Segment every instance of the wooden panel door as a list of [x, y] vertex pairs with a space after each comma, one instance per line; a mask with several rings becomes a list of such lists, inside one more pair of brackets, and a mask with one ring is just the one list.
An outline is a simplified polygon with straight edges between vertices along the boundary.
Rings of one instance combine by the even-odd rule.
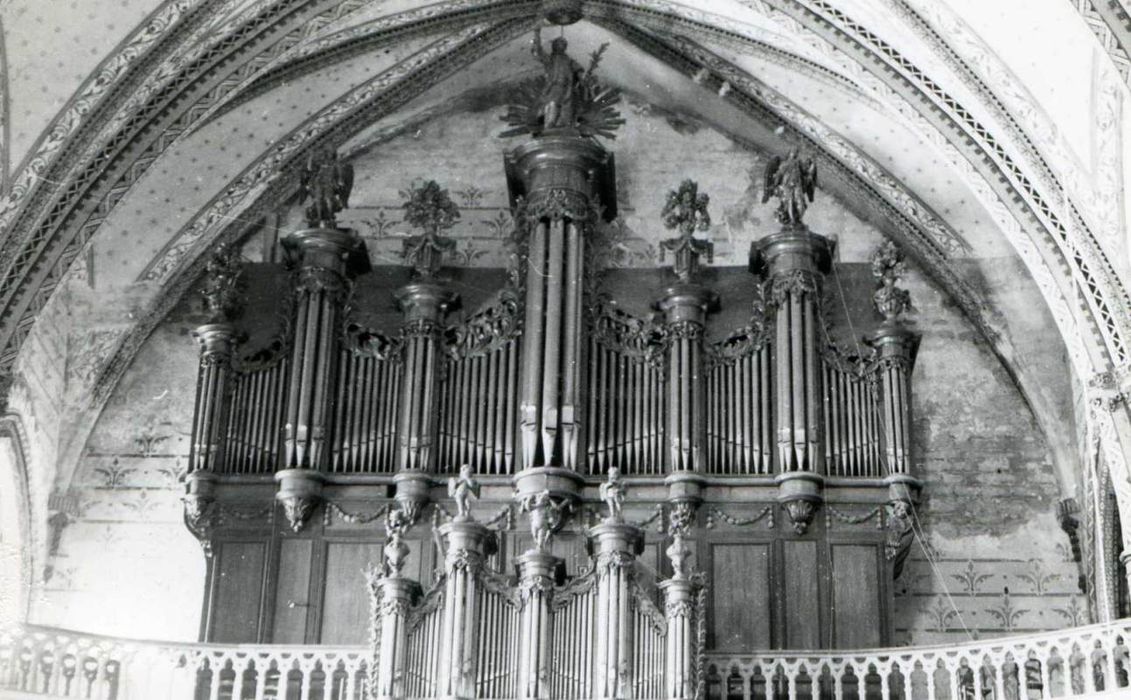
[[267, 543], [263, 541], [229, 541], [218, 543], [214, 573], [214, 596], [212, 601], [209, 630], [207, 635], [208, 641], [218, 643], [258, 643], [261, 603], [264, 587], [264, 569], [267, 558]]
[[279, 544], [279, 562], [274, 607], [273, 623], [270, 642], [277, 644], [306, 644], [307, 621], [310, 609], [311, 565], [313, 542], [308, 539], [282, 539]]
[[782, 540], [781, 592], [783, 599], [783, 614], [780, 638], [784, 649], [821, 649], [820, 577], [817, 542], [801, 540]]
[[882, 632], [884, 621], [881, 605], [880, 574], [880, 551], [876, 545], [859, 545], [840, 544], [831, 546], [834, 571], [832, 603], [833, 607], [834, 641], [835, 648], [872, 648], [880, 646], [885, 638]]
[[736, 652], [770, 648], [771, 643], [771, 605], [770, 570], [771, 548], [769, 543], [712, 543], [710, 547], [710, 594], [712, 599], [710, 628], [712, 649]]
[[320, 639], [321, 644], [362, 644], [367, 641], [369, 632], [369, 601], [364, 572], [371, 562], [377, 565], [381, 560], [381, 542], [337, 542], [331, 541], [326, 543], [325, 574], [323, 591]]

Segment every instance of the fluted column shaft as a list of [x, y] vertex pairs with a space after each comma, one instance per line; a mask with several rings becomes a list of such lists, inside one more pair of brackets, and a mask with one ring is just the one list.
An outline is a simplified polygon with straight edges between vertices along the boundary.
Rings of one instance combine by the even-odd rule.
[[755, 243], [751, 255], [751, 268], [766, 277], [769, 306], [773, 307], [775, 319], [774, 360], [776, 366], [775, 393], [778, 472], [797, 472], [824, 473], [823, 420], [824, 415], [821, 361], [820, 291], [824, 276], [830, 269], [832, 245], [827, 239], [800, 226], [792, 226]]
[[519, 697], [525, 699], [549, 699], [551, 690], [550, 673], [552, 661], [552, 625], [551, 606], [554, 588], [555, 572], [561, 563], [560, 559], [549, 554], [532, 549], [518, 558], [520, 598], [522, 602], [518, 643], [519, 663]]
[[633, 617], [630, 585], [633, 577], [636, 557], [641, 551], [643, 533], [638, 527], [622, 523], [604, 523], [589, 530], [596, 554], [597, 582], [596, 642], [594, 652], [594, 696], [598, 698], [622, 698], [631, 697], [632, 684], [631, 671], [633, 667]]
[[428, 282], [418, 282], [401, 288], [397, 293], [398, 304], [405, 315], [403, 358], [404, 373], [399, 401], [398, 430], [398, 471], [435, 472], [436, 452], [435, 448], [439, 411], [439, 385], [443, 351], [442, 322], [445, 314], [457, 300], [456, 296], [442, 285]]
[[718, 304], [717, 295], [701, 286], [693, 284], [679, 284], [666, 290], [666, 296], [656, 304], [665, 315], [668, 374], [667, 431], [669, 443], [668, 458], [668, 472], [693, 471], [704, 468], [706, 433], [706, 396], [703, 369], [703, 345], [704, 329], [707, 313]]
[[319, 470], [325, 466], [333, 390], [334, 374], [336, 370], [340, 316], [349, 280], [347, 275], [349, 258], [362, 249], [361, 241], [354, 232], [340, 229], [307, 229], [290, 234], [283, 241], [298, 263], [297, 299], [284, 430], [284, 468]]
[[664, 596], [665, 615], [667, 622], [667, 633], [665, 655], [665, 697], [671, 700], [691, 700], [697, 696], [697, 682], [695, 670], [697, 643], [696, 584], [688, 578], [673, 578], [660, 583]]
[[201, 349], [198, 374], [192, 438], [192, 451], [188, 472], [206, 471], [219, 472], [224, 454], [223, 443], [227, 417], [227, 395], [232, 372], [231, 362], [234, 350], [235, 330], [231, 324], [221, 322], [206, 324], [198, 327], [192, 332]]
[[412, 602], [419, 594], [419, 583], [399, 576], [379, 579], [376, 584], [379, 588], [379, 601], [376, 612], [379, 637], [377, 641], [378, 653], [375, 661], [376, 683], [374, 688], [375, 700], [392, 700], [406, 696], [405, 677], [408, 641], [408, 616]]
[[868, 343], [877, 350], [876, 379], [881, 396], [883, 414], [882, 424], [885, 441], [886, 468], [889, 474], [908, 475], [911, 470], [911, 402], [910, 379], [914, 364], [915, 351], [918, 343], [918, 335], [894, 323], [885, 323], [867, 338]]
[[445, 565], [446, 573], [444, 607], [440, 635], [439, 677], [436, 689], [442, 698], [475, 698], [479, 639], [478, 632], [480, 611], [478, 589], [481, 571], [490, 547], [492, 533], [481, 524], [468, 521], [454, 521], [439, 528], [446, 550]]

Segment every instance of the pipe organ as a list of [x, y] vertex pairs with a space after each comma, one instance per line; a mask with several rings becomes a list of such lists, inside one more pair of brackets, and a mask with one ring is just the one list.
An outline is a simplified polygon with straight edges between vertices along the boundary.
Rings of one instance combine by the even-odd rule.
[[[307, 164], [308, 226], [285, 237], [293, 292], [280, 340], [263, 352], [242, 347], [240, 321], [219, 313], [196, 332], [202, 350], [184, 520], [209, 553], [209, 583], [202, 634], [208, 641], [371, 642], [370, 698], [692, 698], [701, 693], [703, 649], [876, 647], [891, 642], [891, 584], [908, 546], [909, 510], [922, 488], [912, 473], [911, 380], [918, 337], [903, 319], [907, 293], [897, 287], [902, 255], [888, 244], [877, 255], [875, 304], [884, 320], [866, 337], [868, 352], [851, 354], [830, 340], [826, 279], [836, 266], [834, 242], [800, 220], [816, 173], [797, 153], [774, 161], [767, 192], [779, 198], [779, 229], [752, 243], [746, 284], [758, 301], [748, 323], [721, 329], [712, 319], [728, 302], [712, 289], [702, 266], [710, 261], [708, 197], [689, 179], [670, 193], [660, 219], [674, 234], [662, 247], [674, 260], [649, 296], [653, 315], [630, 314], [602, 286], [610, 223], [617, 215], [614, 156], [588, 133], [583, 109], [572, 125], [549, 127], [543, 112], [531, 139], [507, 152], [504, 164], [513, 207], [515, 260], [507, 281], [486, 304], [460, 314], [460, 285], [441, 271], [459, 211], [435, 181], [412, 190], [405, 219], [422, 232], [405, 241], [406, 268], [376, 276], [359, 235], [334, 223], [354, 175], [333, 156]], [[372, 329], [357, 321], [355, 289], [376, 284], [404, 315], [400, 327]], [[379, 279], [398, 276], [409, 282], [393, 289]]]

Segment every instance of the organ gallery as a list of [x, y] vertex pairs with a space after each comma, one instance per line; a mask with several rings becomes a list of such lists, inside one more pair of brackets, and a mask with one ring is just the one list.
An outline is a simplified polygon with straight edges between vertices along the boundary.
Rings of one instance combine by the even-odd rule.
[[[85, 103], [67, 152], [0, 176], [0, 309], [0, 553], [17, 541], [11, 597], [0, 570], [0, 610], [23, 611], [0, 623], [0, 697], [200, 700], [993, 699], [1116, 697], [1130, 687], [1123, 510], [1131, 494], [1122, 447], [1131, 431], [1124, 318], [1131, 318], [1116, 191], [1104, 189], [1124, 112], [1107, 103], [1098, 49], [1087, 73], [1033, 55], [1057, 100], [1029, 110], [1003, 69], [968, 58], [1011, 60], [1012, 38], [982, 52], [951, 11], [988, 33], [978, 8], [929, 9], [919, 0], [717, 2], [597, 1], [388, 3], [203, 0], [170, 5], [126, 45], [112, 93]], [[1045, 7], [1029, 18], [1070, 33]], [[1087, 140], [1068, 115], [1088, 106]], [[0, 89], [5, 45], [8, 16], [0, 7]], [[1052, 98], [1023, 70], [1036, 101]]]

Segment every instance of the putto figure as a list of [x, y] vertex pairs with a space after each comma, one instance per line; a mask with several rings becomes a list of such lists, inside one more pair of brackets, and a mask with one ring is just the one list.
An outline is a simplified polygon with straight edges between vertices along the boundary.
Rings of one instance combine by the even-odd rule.
[[763, 205], [772, 197], [779, 199], [776, 215], [779, 222], [785, 225], [801, 225], [803, 217], [809, 203], [813, 202], [817, 183], [817, 167], [812, 158], [801, 158], [798, 148], [792, 148], [785, 159], [775, 155], [767, 164], [764, 173]]
[[472, 477], [472, 469], [470, 465], [462, 465], [458, 477], [453, 477], [448, 480], [448, 495], [455, 501], [456, 511], [455, 520], [463, 522], [471, 521], [470, 501], [471, 497], [478, 499], [480, 492], [480, 484]]
[[309, 201], [305, 211], [308, 226], [314, 227], [336, 228], [336, 214], [347, 207], [354, 180], [354, 171], [351, 164], [342, 162], [335, 151], [324, 149], [311, 154], [308, 158], [301, 175], [300, 188], [300, 205]]
[[543, 127], [546, 129], [574, 127], [576, 119], [575, 100], [578, 90], [579, 77], [584, 69], [566, 54], [568, 43], [564, 37], [557, 37], [551, 41], [551, 51], [547, 54], [543, 48], [540, 28], [535, 30], [533, 52], [544, 67], [546, 79], [542, 94]]
[[542, 491], [526, 497], [521, 504], [522, 512], [529, 513], [531, 532], [536, 546], [539, 551], [547, 551], [550, 538], [562, 525], [566, 514], [572, 505], [567, 501], [557, 501], [551, 497], [549, 491]]
[[625, 498], [626, 489], [620, 478], [619, 468], [612, 467], [608, 470], [606, 482], [600, 484], [599, 495], [608, 508], [608, 515], [605, 522], [616, 523], [623, 522], [623, 505]]

